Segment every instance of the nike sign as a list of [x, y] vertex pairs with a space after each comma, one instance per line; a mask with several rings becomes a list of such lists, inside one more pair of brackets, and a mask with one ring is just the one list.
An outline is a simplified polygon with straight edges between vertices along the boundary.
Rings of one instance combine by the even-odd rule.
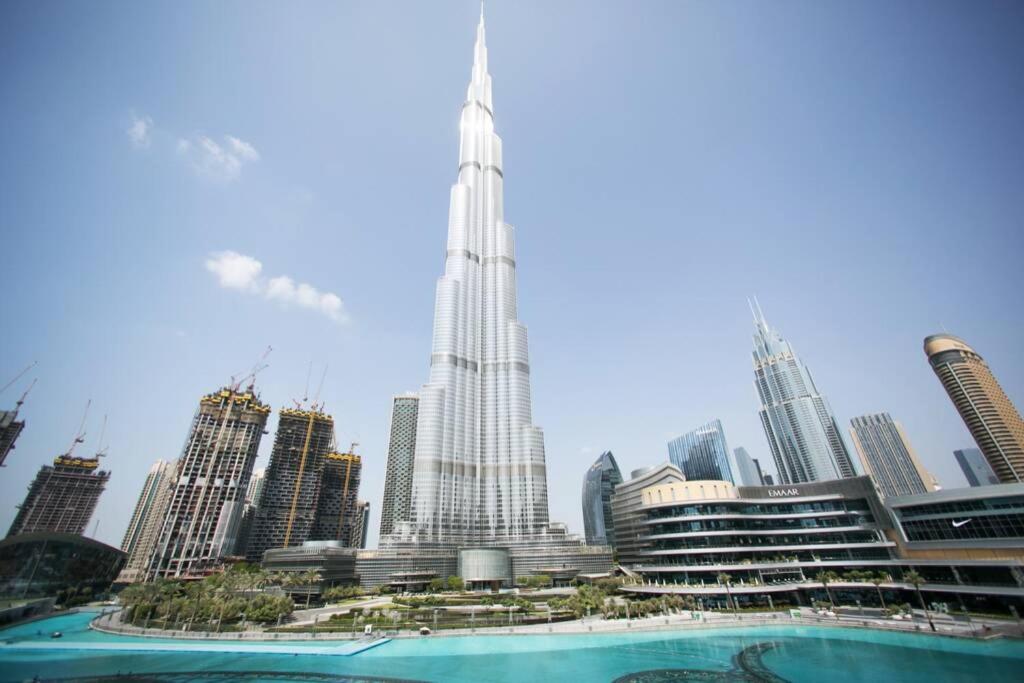
[[954, 528], [958, 528], [963, 526], [972, 521], [971, 518], [969, 518], [962, 521], [952, 521], [952, 525]]

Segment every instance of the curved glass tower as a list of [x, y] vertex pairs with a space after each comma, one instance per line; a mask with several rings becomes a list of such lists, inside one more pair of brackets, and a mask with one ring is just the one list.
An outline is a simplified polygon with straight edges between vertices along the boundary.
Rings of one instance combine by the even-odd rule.
[[721, 422], [716, 419], [690, 432], [668, 442], [669, 460], [682, 471], [687, 480], [721, 480], [735, 483], [729, 460], [729, 451]]
[[594, 462], [585, 475], [582, 494], [583, 516], [586, 541], [588, 545], [614, 545], [614, 526], [612, 518], [611, 499], [616, 486], [624, 481], [612, 452], [606, 451]]
[[769, 326], [759, 308], [756, 312], [753, 359], [755, 374], [755, 383], [761, 402], [760, 416], [782, 484], [822, 481], [855, 476], [850, 456], [827, 400], [818, 390], [808, 369], [796, 355], [791, 345]]
[[437, 284], [430, 377], [420, 392], [411, 505], [412, 531], [419, 540], [449, 544], [510, 542], [542, 532], [549, 523], [543, 431], [532, 424], [530, 376], [526, 329], [517, 318], [514, 230], [504, 219], [503, 198], [502, 141], [495, 131], [491, 78], [488, 73], [483, 14], [477, 29], [471, 78], [461, 113], [458, 177], [451, 189], [445, 269]]

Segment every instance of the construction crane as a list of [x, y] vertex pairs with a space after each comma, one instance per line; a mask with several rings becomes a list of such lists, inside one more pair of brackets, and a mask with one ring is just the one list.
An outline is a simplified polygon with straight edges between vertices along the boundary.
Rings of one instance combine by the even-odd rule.
[[231, 381], [230, 388], [232, 392], [237, 392], [244, 383], [249, 382], [248, 387], [251, 391], [254, 387], [255, 376], [260, 372], [268, 367], [268, 364], [264, 362], [272, 350], [272, 347], [268, 345], [262, 356], [244, 377], [236, 380], [236, 376], [231, 376]]
[[80, 426], [68, 450], [64, 453], [63, 457], [67, 458], [71, 458], [77, 445], [84, 442], [84, 438], [86, 433], [84, 429], [91, 404], [91, 399], [89, 399], [86, 406]]
[[15, 412], [17, 412], [24, 403], [28, 395], [37, 382], [37, 378], [34, 378], [29, 386], [18, 400], [16, 403]]
[[103, 444], [107, 422], [107, 416], [105, 413], [103, 420], [100, 436], [97, 443], [97, 449], [95, 456], [97, 459], [106, 456], [109, 447], [104, 447]]
[[24, 375], [37, 364], [37, 361], [33, 361], [32, 363], [27, 366], [1, 388], [0, 389], [0, 393], [2, 393], [21, 378]]

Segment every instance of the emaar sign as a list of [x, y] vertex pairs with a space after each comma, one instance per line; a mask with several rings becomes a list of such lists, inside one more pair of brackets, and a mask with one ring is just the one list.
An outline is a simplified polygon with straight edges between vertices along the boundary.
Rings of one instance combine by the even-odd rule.
[[767, 492], [769, 497], [790, 497], [799, 495], [799, 490], [796, 488], [789, 488], [785, 489], [771, 489]]

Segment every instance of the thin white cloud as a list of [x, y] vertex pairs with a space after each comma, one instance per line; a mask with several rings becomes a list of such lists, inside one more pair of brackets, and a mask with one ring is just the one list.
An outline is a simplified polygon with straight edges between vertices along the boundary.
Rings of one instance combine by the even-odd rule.
[[153, 125], [153, 120], [147, 116], [137, 116], [133, 111], [131, 125], [127, 128], [126, 133], [133, 146], [137, 149], [144, 149], [149, 147], [151, 143], [151, 133]]
[[254, 258], [231, 251], [223, 251], [211, 254], [205, 263], [206, 269], [217, 276], [220, 286], [243, 291], [255, 291], [259, 289], [258, 278], [262, 270], [262, 264]]
[[206, 136], [198, 136], [192, 139], [179, 139], [177, 146], [178, 153], [189, 161], [198, 174], [209, 179], [226, 182], [236, 180], [245, 165], [259, 161], [260, 155], [252, 144], [226, 134], [223, 145]]
[[276, 302], [285, 307], [297, 307], [317, 312], [338, 323], [345, 323], [349, 320], [342, 299], [334, 293], [320, 291], [309, 283], [297, 282], [286, 274], [265, 280], [260, 277], [263, 267], [261, 262], [252, 257], [232, 251], [223, 251], [210, 254], [205, 263], [205, 268], [216, 276], [221, 287], [256, 294], [268, 300]]

